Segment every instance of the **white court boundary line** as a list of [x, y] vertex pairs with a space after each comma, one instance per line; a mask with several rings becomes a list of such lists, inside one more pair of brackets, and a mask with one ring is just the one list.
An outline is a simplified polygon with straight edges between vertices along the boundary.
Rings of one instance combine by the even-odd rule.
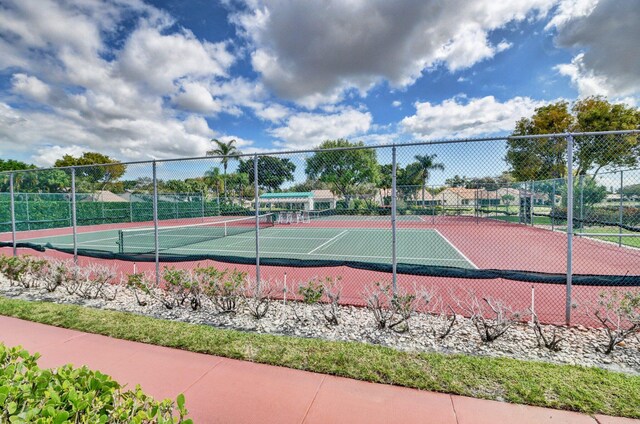
[[344, 230], [344, 231], [340, 233], [323, 243], [307, 253], [307, 255], [311, 255], [312, 254], [317, 250], [323, 247], [326, 247], [329, 243], [334, 242], [341, 236], [347, 233], [348, 231], [349, 230]]
[[434, 233], [435, 232], [448, 244], [461, 256], [470, 264], [471, 264], [473, 268], [478, 269], [480, 269], [463, 253], [452, 243], [438, 230], [437, 229], [433, 229]]

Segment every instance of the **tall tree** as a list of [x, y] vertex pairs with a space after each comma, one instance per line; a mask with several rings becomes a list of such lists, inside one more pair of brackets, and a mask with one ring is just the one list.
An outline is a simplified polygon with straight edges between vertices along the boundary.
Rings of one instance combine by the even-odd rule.
[[[577, 171], [577, 175], [585, 175], [590, 170], [594, 178], [602, 168], [607, 166], [622, 167], [633, 167], [637, 165], [640, 154], [640, 141], [638, 135], [617, 136], [613, 135], [606, 135], [602, 136], [581, 136], [575, 137]], [[626, 130], [638, 129], [640, 125], [640, 110], [621, 104], [612, 104], [602, 97], [593, 96], [576, 102], [572, 109], [575, 115], [578, 129], [583, 132]]]
[[[621, 104], [612, 104], [602, 97], [588, 97], [575, 103], [570, 111], [568, 102], [563, 101], [537, 108], [532, 118], [522, 118], [516, 124], [513, 136], [534, 135], [573, 132], [588, 132], [635, 129], [640, 128], [640, 110]], [[564, 178], [567, 172], [566, 137], [544, 137], [532, 139], [510, 138], [508, 142], [506, 160], [511, 165], [513, 177], [519, 181]], [[603, 167], [628, 167], [637, 165], [640, 154], [640, 137], [636, 135], [625, 135], [591, 136], [577, 135], [574, 139], [576, 174], [583, 175], [589, 173], [595, 176]]]
[[439, 170], [444, 171], [445, 167], [443, 163], [435, 162], [437, 157], [436, 153], [431, 155], [416, 155], [414, 158], [416, 161], [414, 166], [417, 172], [415, 177], [420, 179], [422, 187], [422, 205], [424, 209], [425, 205], [425, 197], [426, 187], [429, 179], [431, 175], [431, 171], [435, 170]]
[[[519, 181], [561, 178], [566, 175], [566, 139], [562, 137], [551, 137], [547, 138], [510, 138], [507, 142], [507, 148], [506, 161], [511, 165], [513, 176]], [[523, 117], [516, 124], [513, 136], [535, 135], [557, 133], [564, 133], [572, 129], [575, 125], [575, 120], [569, 110], [569, 104], [563, 100], [555, 103], [535, 109], [534, 115], [530, 118]]]
[[77, 166], [76, 171], [76, 175], [80, 180], [81, 183], [87, 183], [87, 189], [94, 190], [98, 187], [102, 189], [108, 183], [114, 181], [123, 176], [126, 171], [126, 165], [122, 164], [118, 161], [100, 153], [94, 152], [84, 152], [80, 157], [74, 157], [70, 155], [65, 155], [54, 163], [54, 167], [60, 167]]
[[6, 171], [23, 170], [28, 169], [32, 169], [36, 168], [35, 165], [25, 163], [17, 160], [11, 159], [0, 159], [0, 172]]
[[211, 150], [206, 152], [206, 156], [221, 156], [223, 160], [221, 160], [223, 167], [223, 189], [226, 195], [226, 178], [228, 166], [230, 160], [238, 160], [238, 156], [243, 153], [235, 146], [236, 141], [234, 138], [226, 143], [215, 138], [210, 140], [217, 146]]
[[336, 140], [328, 140], [319, 145], [314, 154], [306, 159], [306, 165], [305, 172], [308, 178], [328, 183], [332, 192], [343, 196], [348, 207], [352, 197], [356, 192], [356, 186], [362, 184], [376, 184], [380, 177], [380, 167], [377, 161], [375, 149], [325, 150], [329, 149], [363, 147], [364, 143], [360, 142], [352, 143], [344, 139]]
[[[271, 156], [258, 156], [258, 183], [261, 188], [271, 191], [276, 191], [287, 181], [293, 181], [296, 168], [295, 164], [290, 159]], [[254, 183], [254, 163], [253, 158], [245, 161], [241, 160], [237, 171], [248, 175], [250, 183]]]
[[217, 167], [213, 167], [206, 171], [203, 179], [207, 186], [214, 189], [216, 192], [216, 196], [218, 197], [223, 184], [223, 175], [220, 174], [220, 169]]

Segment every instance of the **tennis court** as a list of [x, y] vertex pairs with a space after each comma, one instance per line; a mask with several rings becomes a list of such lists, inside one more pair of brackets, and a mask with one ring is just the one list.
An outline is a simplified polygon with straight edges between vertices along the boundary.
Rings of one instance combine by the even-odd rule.
[[[338, 228], [312, 227], [304, 224], [282, 225], [274, 224], [260, 230], [260, 257], [310, 260], [337, 259], [377, 263], [391, 263], [391, 251], [392, 235], [388, 228]], [[185, 255], [204, 254], [255, 257], [255, 230], [251, 226], [256, 224], [251, 218], [240, 220], [211, 222], [204, 225], [160, 226], [159, 231], [159, 245], [162, 253]], [[477, 268], [453, 244], [436, 229], [399, 228], [397, 232], [397, 254], [398, 262], [411, 264]], [[154, 241], [153, 228], [147, 227], [131, 227], [79, 233], [77, 237], [79, 249], [92, 249], [117, 253], [144, 253], [153, 251]], [[73, 235], [65, 234], [20, 240], [41, 244], [49, 244], [54, 247], [69, 248], [73, 246]]]

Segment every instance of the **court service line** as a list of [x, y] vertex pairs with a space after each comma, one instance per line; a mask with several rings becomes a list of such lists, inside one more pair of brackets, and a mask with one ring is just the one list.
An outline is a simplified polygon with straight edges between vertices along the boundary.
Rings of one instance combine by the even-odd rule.
[[329, 243], [334, 242], [341, 236], [347, 233], [348, 231], [349, 230], [344, 230], [344, 231], [340, 233], [323, 243], [307, 253], [308, 255], [312, 254], [317, 250], [328, 245]]
[[463, 253], [452, 243], [438, 230], [436, 229], [432, 229], [447, 243], [460, 255], [475, 269], [480, 269]]

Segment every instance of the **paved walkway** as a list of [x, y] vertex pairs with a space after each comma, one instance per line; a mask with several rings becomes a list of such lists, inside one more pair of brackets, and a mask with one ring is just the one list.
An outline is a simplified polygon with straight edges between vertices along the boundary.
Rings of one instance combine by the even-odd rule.
[[140, 384], [146, 392], [157, 398], [175, 398], [181, 392], [185, 394], [190, 415], [196, 423], [392, 423], [527, 424], [549, 423], [586, 424], [632, 424], [640, 421], [602, 416], [592, 417], [577, 413], [517, 405], [371, 383], [278, 367], [257, 364], [127, 341], [39, 324], [12, 318], [0, 316], [0, 340], [9, 346], [21, 345], [31, 352], [41, 352], [40, 367], [53, 367], [68, 363], [78, 366], [85, 365], [110, 375], [121, 383], [131, 385]]

